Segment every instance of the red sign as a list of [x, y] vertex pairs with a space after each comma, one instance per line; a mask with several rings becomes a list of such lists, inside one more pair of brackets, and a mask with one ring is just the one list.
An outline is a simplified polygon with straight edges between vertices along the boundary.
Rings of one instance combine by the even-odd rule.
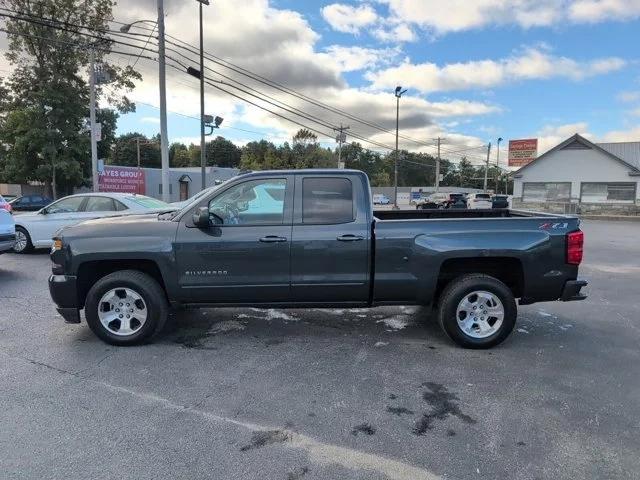
[[523, 139], [521, 140], [509, 140], [508, 161], [508, 166], [521, 167], [526, 165], [537, 158], [537, 149], [538, 139]]
[[133, 167], [127, 167], [105, 166], [104, 171], [99, 174], [99, 192], [118, 192], [144, 194], [146, 189], [145, 174], [144, 170]]

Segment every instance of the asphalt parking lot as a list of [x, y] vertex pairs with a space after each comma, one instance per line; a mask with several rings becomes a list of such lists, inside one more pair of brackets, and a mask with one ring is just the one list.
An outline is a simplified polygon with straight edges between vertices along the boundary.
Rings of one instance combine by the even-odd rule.
[[521, 307], [515, 332], [502, 346], [486, 352], [459, 349], [444, 337], [425, 309], [412, 307], [332, 310], [290, 310], [212, 309], [175, 314], [156, 344], [132, 348], [111, 347], [96, 339], [85, 324], [65, 325], [52, 306], [46, 284], [50, 264], [46, 253], [0, 255], [0, 478], [55, 479], [325, 479], [517, 479], [638, 478], [640, 455], [640, 223], [585, 221], [586, 252], [581, 274], [590, 281], [586, 302], [539, 304]]

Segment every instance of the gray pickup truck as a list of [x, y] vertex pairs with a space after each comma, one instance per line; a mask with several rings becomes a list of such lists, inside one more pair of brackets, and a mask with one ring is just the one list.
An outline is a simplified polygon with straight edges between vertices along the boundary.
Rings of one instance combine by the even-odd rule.
[[578, 266], [582, 259], [583, 237], [577, 218], [509, 210], [373, 210], [368, 179], [364, 172], [347, 170], [298, 170], [253, 172], [233, 178], [175, 212], [93, 220], [62, 229], [54, 239], [51, 256], [53, 264], [48, 288], [59, 312], [67, 322], [78, 323], [83, 307], [88, 325], [98, 337], [111, 344], [126, 345], [147, 341], [163, 327], [170, 307], [258, 306], [299, 307], [406, 305], [412, 304], [434, 306], [443, 331], [456, 343], [467, 348], [489, 348], [502, 342], [514, 328], [517, 314], [516, 298], [521, 305], [544, 301], [585, 299], [580, 290], [587, 283], [578, 279]]

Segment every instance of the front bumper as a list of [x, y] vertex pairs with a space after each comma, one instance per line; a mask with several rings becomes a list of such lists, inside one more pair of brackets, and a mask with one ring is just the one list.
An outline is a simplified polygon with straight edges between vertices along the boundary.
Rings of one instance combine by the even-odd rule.
[[75, 276], [61, 275], [51, 275], [48, 282], [50, 294], [54, 302], [57, 306], [57, 311], [62, 315], [66, 322], [71, 323], [80, 323], [80, 318], [79, 310], [81, 306], [78, 304], [77, 285], [77, 279]]
[[566, 282], [560, 299], [562, 301], [572, 301], [583, 300], [587, 298], [586, 294], [580, 292], [581, 288], [587, 285], [589, 283], [584, 280], [572, 280]]
[[2, 234], [4, 235], [0, 235], [0, 253], [3, 253], [9, 251], [13, 248], [15, 241], [15, 235], [13, 234]]

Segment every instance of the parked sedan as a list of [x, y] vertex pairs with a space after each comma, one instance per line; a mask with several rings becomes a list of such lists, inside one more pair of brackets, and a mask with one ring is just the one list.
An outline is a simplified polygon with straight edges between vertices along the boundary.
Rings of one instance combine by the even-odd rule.
[[36, 212], [16, 216], [16, 240], [13, 248], [16, 253], [24, 253], [36, 248], [46, 248], [51, 246], [54, 233], [62, 227], [79, 223], [86, 220], [117, 215], [150, 213], [171, 211], [177, 209], [164, 202], [147, 196], [125, 193], [88, 193], [68, 196], [56, 201]]
[[15, 229], [13, 216], [11, 214], [11, 207], [0, 195], [0, 254], [5, 253], [13, 248], [15, 237]]
[[17, 212], [24, 211], [38, 211], [52, 202], [50, 198], [40, 195], [26, 195], [17, 197], [9, 201], [11, 205], [13, 210]]

